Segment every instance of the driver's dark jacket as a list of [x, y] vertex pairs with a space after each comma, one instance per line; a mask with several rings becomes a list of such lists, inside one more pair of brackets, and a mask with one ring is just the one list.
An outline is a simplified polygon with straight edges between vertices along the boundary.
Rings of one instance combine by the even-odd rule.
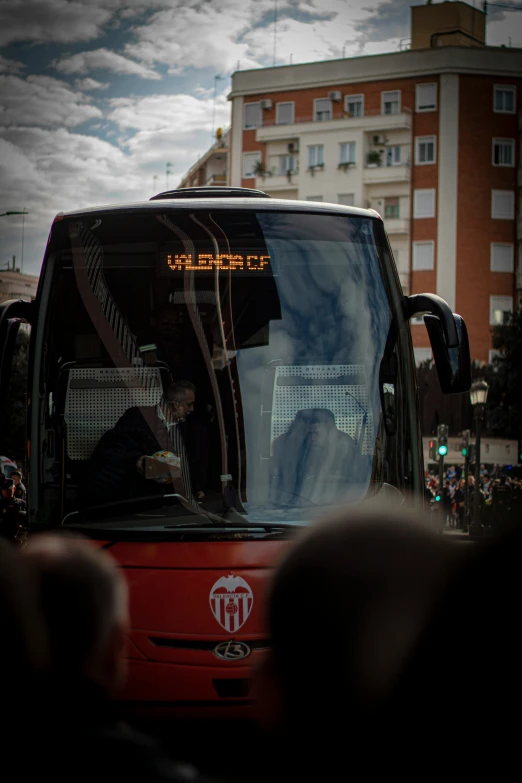
[[[138, 497], [154, 494], [163, 494], [168, 485], [162, 485], [142, 477], [136, 469], [136, 462], [143, 455], [149, 456], [159, 451], [174, 451], [165, 424], [158, 415], [157, 407], [147, 407], [129, 408], [112, 429], [103, 434], [92, 455], [86, 482], [83, 488], [85, 500], [92, 503]], [[207, 441], [205, 428], [196, 415], [191, 415], [187, 420], [176, 425], [183, 438], [190, 468], [192, 492], [196, 492], [205, 488], [208, 457]]]

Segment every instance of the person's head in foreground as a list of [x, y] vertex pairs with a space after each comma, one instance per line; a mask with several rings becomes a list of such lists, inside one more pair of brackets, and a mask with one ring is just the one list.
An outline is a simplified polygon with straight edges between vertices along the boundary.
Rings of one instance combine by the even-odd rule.
[[[290, 764], [302, 766], [303, 770], [320, 769], [326, 773], [365, 754], [371, 733], [375, 731], [382, 711], [418, 639], [424, 630], [433, 607], [454, 570], [455, 550], [446, 540], [407, 517], [407, 511], [400, 516], [376, 508], [364, 511], [359, 508], [318, 524], [295, 544], [276, 570], [268, 603], [269, 632], [273, 647], [271, 657], [259, 672], [258, 693], [261, 720], [280, 738], [291, 753]], [[374, 755], [367, 759], [368, 767], [375, 759]]]
[[22, 554], [35, 573], [39, 586], [43, 612], [49, 635], [52, 674], [60, 679], [84, 680], [95, 684], [111, 695], [120, 686], [126, 674], [122, 652], [128, 624], [128, 603], [126, 583], [115, 562], [109, 554], [84, 538], [52, 534], [43, 534], [31, 537]]

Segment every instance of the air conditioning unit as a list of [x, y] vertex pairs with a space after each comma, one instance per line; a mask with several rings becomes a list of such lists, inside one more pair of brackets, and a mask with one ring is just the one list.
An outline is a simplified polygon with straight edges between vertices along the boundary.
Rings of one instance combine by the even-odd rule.
[[385, 137], [382, 135], [374, 135], [372, 138], [372, 143], [375, 145], [383, 145], [387, 142], [386, 141]]
[[273, 108], [273, 104], [272, 100], [268, 99], [267, 99], [260, 101], [260, 106], [262, 110], [269, 110]]
[[342, 100], [342, 95], [341, 91], [332, 91], [328, 92], [328, 98], [333, 101], [338, 102]]
[[297, 142], [291, 142], [289, 143], [288, 144], [288, 153], [296, 153], [299, 151], [298, 144]]

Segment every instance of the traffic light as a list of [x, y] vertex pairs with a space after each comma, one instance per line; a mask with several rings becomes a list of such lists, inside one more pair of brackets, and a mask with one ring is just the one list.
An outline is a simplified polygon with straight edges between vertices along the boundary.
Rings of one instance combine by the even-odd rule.
[[435, 495], [435, 502], [439, 503], [440, 502], [442, 497], [441, 492], [437, 491]]
[[429, 457], [434, 461], [438, 460], [437, 459], [437, 452], [436, 441], [434, 440], [430, 440], [429, 443]]
[[476, 455], [476, 445], [474, 444], [470, 444], [469, 447], [469, 462], [471, 463], [475, 463]]
[[469, 446], [470, 448], [470, 429], [463, 431], [462, 435], [463, 439], [461, 445], [461, 453], [464, 458], [469, 458], [470, 451]]
[[437, 453], [439, 457], [444, 457], [448, 452], [448, 426], [444, 424], [439, 424], [437, 430]]

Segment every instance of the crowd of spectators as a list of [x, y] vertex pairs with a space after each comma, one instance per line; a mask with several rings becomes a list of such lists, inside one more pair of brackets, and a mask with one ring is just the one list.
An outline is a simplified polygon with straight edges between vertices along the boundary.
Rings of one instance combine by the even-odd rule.
[[[517, 469], [509, 466], [480, 464], [479, 508], [480, 522], [487, 527], [500, 527], [522, 518], [522, 479]], [[446, 527], [453, 528], [467, 529], [473, 516], [475, 481], [474, 472], [468, 474], [468, 489], [466, 493], [466, 481], [464, 473], [464, 466], [452, 465], [445, 468], [442, 483], [438, 475], [432, 468], [425, 471], [426, 494], [428, 500], [435, 504], [440, 504]]]
[[[336, 780], [362, 769], [367, 780], [396, 770], [403, 780], [417, 780], [423, 769], [433, 776], [486, 774], [489, 766], [501, 778], [503, 765], [513, 765], [519, 744], [511, 736], [519, 726], [507, 708], [506, 699], [517, 705], [520, 688], [520, 642], [512, 604], [519, 592], [522, 526], [507, 529], [487, 544], [463, 549], [404, 512], [374, 506], [342, 511], [300, 533], [274, 571], [265, 613], [272, 647], [255, 673], [257, 714], [263, 737], [259, 759], [252, 758], [253, 771], [263, 756], [267, 781]], [[129, 621], [127, 588], [124, 575], [108, 552], [78, 536], [43, 532], [30, 537], [22, 548], [0, 539], [0, 623], [4, 636], [0, 651], [4, 677], [4, 766], [18, 778], [51, 774], [54, 781], [128, 780], [198, 782], [204, 780], [194, 767], [172, 760], [157, 741], [134, 730], [121, 720], [114, 697], [127, 674], [123, 652]], [[475, 754], [469, 752], [478, 727], [488, 735]], [[443, 740], [443, 726], [458, 731], [458, 742]]]

